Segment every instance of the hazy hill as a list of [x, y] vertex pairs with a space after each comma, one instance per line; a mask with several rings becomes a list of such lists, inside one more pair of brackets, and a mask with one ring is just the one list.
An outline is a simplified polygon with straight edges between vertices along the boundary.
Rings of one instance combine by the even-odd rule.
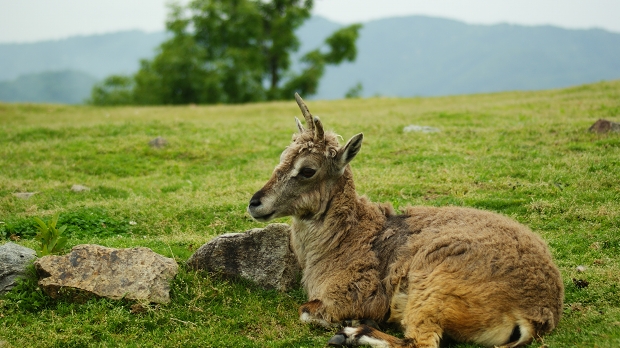
[[531, 27], [501, 24], [497, 25], [470, 25], [457, 21], [417, 16], [372, 21], [365, 24], [360, 37], [357, 62], [330, 69], [321, 83], [319, 98], [341, 97], [349, 87], [360, 81], [364, 87], [364, 95], [412, 96], [416, 95], [427, 96], [510, 90], [545, 89], [620, 78], [620, 34], [597, 30], [569, 30], [548, 26]]
[[146, 33], [139, 31], [125, 31], [116, 33], [87, 36], [78, 36], [65, 39], [21, 44], [0, 44], [0, 80], [8, 80], [16, 78], [21, 75], [46, 71], [73, 70], [82, 71], [100, 79], [110, 74], [124, 74], [131, 73], [137, 70], [139, 66], [139, 59], [153, 57], [154, 50], [165, 38], [165, 32], [151, 33]]
[[66, 71], [46, 72], [29, 74], [23, 75], [16, 79], [11, 81], [0, 81], [0, 100], [8, 102], [28, 102], [65, 103], [74, 104], [81, 103], [90, 96], [90, 90], [97, 79], [92, 76], [82, 72], [77, 71], [65, 70]]
[[[356, 62], [328, 68], [315, 98], [326, 99], [342, 98], [347, 90], [360, 81], [363, 85], [363, 95], [408, 96], [427, 96], [511, 90], [545, 89], [620, 78], [620, 34], [599, 30], [569, 30], [548, 26], [531, 27], [511, 25], [470, 25], [458, 21], [418, 16], [410, 16], [372, 21], [364, 24], [358, 44], [358, 57]], [[0, 80], [14, 79], [20, 75], [38, 72], [70, 69], [83, 72], [99, 79], [111, 74], [130, 73], [137, 71], [139, 59], [152, 57], [158, 44], [165, 39], [165, 33], [145, 33], [137, 31], [71, 38], [63, 40], [24, 44], [0, 44]], [[341, 25], [320, 17], [312, 17], [298, 32], [302, 45], [298, 55], [319, 46], [324, 38]], [[89, 88], [79, 96], [91, 93]], [[70, 102], [66, 98], [57, 102]], [[82, 101], [83, 97], [71, 99]]]

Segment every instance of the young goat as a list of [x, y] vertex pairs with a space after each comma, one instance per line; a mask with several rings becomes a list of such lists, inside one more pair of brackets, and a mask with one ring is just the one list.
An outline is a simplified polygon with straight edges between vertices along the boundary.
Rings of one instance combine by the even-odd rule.
[[[545, 243], [526, 227], [498, 214], [467, 208], [408, 207], [398, 216], [389, 204], [375, 204], [356, 193], [349, 163], [360, 150], [363, 137], [361, 133], [350, 139], [343, 148], [339, 146], [336, 134], [325, 132], [319, 119], [312, 116], [302, 99], [296, 94], [297, 101], [307, 124], [308, 130], [297, 120], [299, 131], [285, 150], [269, 181], [251, 198], [248, 209], [253, 218], [259, 221], [268, 221], [276, 217], [293, 216], [291, 246], [303, 270], [302, 282], [310, 301], [299, 308], [300, 320], [329, 327], [343, 325], [344, 329], [329, 340], [330, 345], [369, 345], [375, 347], [438, 347], [442, 337], [448, 336], [455, 340], [491, 346], [515, 347], [527, 344], [537, 337], [554, 329], [560, 319], [563, 303], [563, 282]], [[375, 323], [394, 322], [402, 326], [406, 338], [400, 339], [377, 330]]]

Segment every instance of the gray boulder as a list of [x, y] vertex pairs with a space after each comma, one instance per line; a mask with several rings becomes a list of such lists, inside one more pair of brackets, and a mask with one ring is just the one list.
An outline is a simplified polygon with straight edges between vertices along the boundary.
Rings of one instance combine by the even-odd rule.
[[109, 248], [97, 245], [87, 244], [75, 246], [68, 255], [60, 256], [46, 256], [39, 259], [34, 263], [39, 279], [39, 286], [52, 298], [63, 296], [78, 302], [93, 296], [104, 297], [112, 299], [129, 299], [160, 303], [169, 303], [170, 282], [177, 274], [178, 266], [173, 259], [164, 257], [147, 248], [135, 248], [121, 249]]
[[196, 270], [203, 270], [218, 273], [225, 276], [236, 277], [241, 277], [252, 281], [264, 288], [285, 291], [296, 287], [301, 270], [295, 257], [290, 247], [290, 227], [285, 224], [271, 224], [266, 227], [254, 229], [241, 233], [230, 233], [219, 236], [199, 248], [187, 261], [188, 266]]
[[15, 285], [18, 278], [27, 276], [26, 269], [33, 259], [36, 259], [36, 252], [33, 250], [11, 242], [5, 244], [0, 246], [0, 296], [10, 291]]

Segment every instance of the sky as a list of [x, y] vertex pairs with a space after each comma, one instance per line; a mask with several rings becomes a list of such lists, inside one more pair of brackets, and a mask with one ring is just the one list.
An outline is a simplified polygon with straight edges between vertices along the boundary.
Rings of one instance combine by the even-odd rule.
[[[460, 20], [472, 24], [488, 24], [507, 23], [525, 25], [551, 25], [572, 29], [598, 28], [620, 33], [620, 0], [315, 0], [313, 13], [344, 24], [398, 16], [423, 15]], [[70, 36], [99, 34], [125, 30], [137, 29], [150, 32], [163, 30], [167, 12], [166, 3], [170, 0], [0, 0], [0, 43], [22, 43], [65, 38]], [[181, 0], [183, 4], [189, 0]]]

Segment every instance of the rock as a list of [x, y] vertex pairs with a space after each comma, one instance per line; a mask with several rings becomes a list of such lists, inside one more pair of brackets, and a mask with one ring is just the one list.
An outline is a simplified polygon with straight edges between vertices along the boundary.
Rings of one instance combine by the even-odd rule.
[[589, 286], [589, 282], [585, 280], [581, 279], [572, 278], [572, 280], [574, 284], [578, 289], [582, 289], [587, 287]]
[[285, 291], [298, 286], [298, 276], [301, 271], [297, 261], [290, 247], [290, 227], [285, 224], [271, 224], [262, 229], [258, 228], [241, 233], [230, 233], [219, 236], [199, 248], [187, 261], [188, 266], [196, 270], [204, 270], [232, 277], [241, 277], [252, 281], [264, 288]]
[[587, 130], [590, 132], [592, 132], [600, 134], [611, 132], [620, 132], [620, 123], [616, 123], [603, 119], [599, 119]]
[[169, 303], [170, 282], [177, 274], [178, 266], [174, 260], [160, 255], [147, 248], [136, 248], [118, 249], [89, 244], [74, 246], [69, 254], [62, 256], [46, 256], [39, 259], [35, 262], [35, 268], [39, 277], [39, 285], [51, 298], [57, 298], [65, 295], [76, 302], [95, 296], [104, 297], [112, 299], [124, 299], [141, 300], [159, 303]]
[[77, 192], [90, 191], [90, 187], [89, 189], [88, 187], [81, 185], [76, 184], [72, 186], [71, 189], [73, 192]]
[[167, 145], [168, 142], [162, 137], [157, 137], [149, 142], [150, 147], [161, 148]]
[[27, 276], [27, 268], [32, 260], [36, 258], [36, 252], [33, 250], [11, 242], [5, 244], [0, 246], [0, 296], [10, 291], [15, 285], [18, 278]]
[[13, 195], [19, 198], [23, 199], [27, 199], [36, 194], [38, 192], [21, 192], [17, 193], [14, 193]]
[[412, 132], [431, 133], [435, 133], [440, 132], [440, 129], [434, 127], [426, 126], [412, 125], [408, 125], [403, 128], [403, 132], [405, 133]]
[[582, 273], [586, 271], [586, 267], [582, 265], [580, 265], [576, 267], [577, 272]]

